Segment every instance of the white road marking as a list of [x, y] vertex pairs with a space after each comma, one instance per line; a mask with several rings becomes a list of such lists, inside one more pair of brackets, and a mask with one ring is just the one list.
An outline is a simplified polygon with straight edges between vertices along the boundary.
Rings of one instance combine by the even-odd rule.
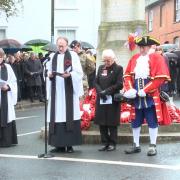
[[55, 157], [47, 159], [48, 158], [38, 158], [37, 156], [21, 155], [16, 155], [4, 154], [0, 154], [0, 157], [9, 158], [27, 159], [44, 160], [49, 160], [64, 161], [77, 162], [92, 163], [101, 164], [118, 165], [130, 166], [139, 167], [154, 168], [158, 169], [175, 170], [180, 170], [180, 165], [160, 165], [156, 164], [140, 163], [131, 162], [117, 161], [104, 160], [88, 159], [69, 158], [65, 157]]
[[19, 137], [29, 135], [39, 133], [42, 131], [35, 131], [33, 132], [32, 132], [20, 134], [16, 135]]
[[31, 118], [36, 118], [41, 116], [26, 116], [24, 117], [18, 117], [17, 116], [16, 121], [18, 120]]

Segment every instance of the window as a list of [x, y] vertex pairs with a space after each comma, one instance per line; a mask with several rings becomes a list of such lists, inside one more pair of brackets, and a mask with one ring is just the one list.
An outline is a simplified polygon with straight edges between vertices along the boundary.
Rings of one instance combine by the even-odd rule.
[[7, 38], [6, 37], [6, 30], [4, 29], [0, 29], [0, 40]]
[[77, 9], [77, 0], [55, 0], [55, 8], [60, 9]]
[[180, 20], [180, 0], [176, 0], [175, 3], [175, 22], [179, 22]]
[[152, 31], [153, 29], [153, 11], [151, 11], [153, 10], [149, 11], [148, 18], [148, 31]]
[[180, 43], [179, 45], [180, 41], [179, 42], [180, 38], [179, 37], [175, 37], [174, 40], [174, 45], [175, 43], [178, 49], [180, 47]]
[[161, 5], [160, 8], [160, 27], [162, 27], [163, 21], [162, 22], [163, 18], [162, 16], [163, 14], [163, 9], [164, 5]]
[[74, 40], [76, 39], [76, 31], [77, 30], [68, 28], [65, 28], [57, 30], [57, 34], [58, 36], [62, 36], [68, 38], [69, 44]]

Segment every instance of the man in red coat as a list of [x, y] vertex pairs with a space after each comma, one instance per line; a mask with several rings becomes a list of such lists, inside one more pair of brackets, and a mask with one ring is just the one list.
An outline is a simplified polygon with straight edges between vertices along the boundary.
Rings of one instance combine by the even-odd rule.
[[139, 47], [140, 52], [136, 54], [130, 59], [124, 75], [124, 87], [125, 91], [124, 96], [130, 99], [134, 99], [134, 116], [131, 123], [132, 127], [133, 137], [133, 142], [134, 140], [133, 146], [129, 149], [125, 150], [125, 154], [129, 154], [141, 152], [141, 149], [139, 143], [140, 134], [141, 126], [144, 122], [144, 118], [148, 125], [149, 129], [150, 141], [150, 145], [147, 154], [149, 156], [153, 156], [157, 154], [156, 146], [156, 142], [158, 133], [158, 124], [164, 124], [169, 121], [168, 116], [165, 118], [163, 115], [164, 104], [161, 103], [159, 93], [159, 88], [162, 84], [170, 79], [169, 72], [167, 66], [163, 57], [156, 53], [152, 53], [151, 48], [152, 45], [159, 45], [160, 43], [155, 39], [149, 36], [145, 36], [136, 39], [135, 42]]

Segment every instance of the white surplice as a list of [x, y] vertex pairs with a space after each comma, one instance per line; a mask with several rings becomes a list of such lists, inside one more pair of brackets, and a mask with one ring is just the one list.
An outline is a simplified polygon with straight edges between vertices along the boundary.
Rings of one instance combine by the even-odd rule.
[[[10, 87], [10, 91], [7, 92], [8, 104], [8, 123], [11, 122], [16, 119], [15, 113], [15, 109], [14, 106], [16, 105], [17, 101], [17, 80], [13, 70], [9, 64], [5, 64], [5, 65], [7, 69], [8, 78], [6, 82], [6, 84]], [[0, 90], [0, 104], [1, 102], [1, 88]]]
[[[79, 101], [79, 97], [83, 95], [83, 82], [82, 84], [83, 73], [79, 58], [77, 54], [75, 52], [71, 51], [70, 51], [72, 59], [72, 70], [70, 73], [72, 78], [73, 88], [73, 96], [74, 116], [74, 120], [78, 120], [81, 118]], [[55, 110], [55, 122], [66, 122], [66, 112], [65, 91], [64, 78], [60, 77], [61, 76], [56, 76], [56, 87]], [[50, 122], [51, 98], [51, 82], [48, 77], [47, 80], [47, 85], [46, 85], [48, 105], [47, 116], [47, 121]], [[62, 73], [64, 72], [64, 54], [58, 54], [57, 61], [57, 72]], [[53, 52], [50, 56], [51, 60], [47, 63], [47, 67], [48, 73], [52, 72], [52, 59], [54, 55], [54, 53]]]

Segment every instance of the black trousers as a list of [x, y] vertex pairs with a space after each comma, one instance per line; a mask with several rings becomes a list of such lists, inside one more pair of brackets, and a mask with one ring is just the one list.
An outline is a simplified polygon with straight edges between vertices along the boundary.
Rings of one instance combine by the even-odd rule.
[[40, 86], [29, 86], [29, 96], [32, 101], [35, 96], [35, 90], [37, 92], [37, 96], [39, 100], [43, 98], [42, 91], [42, 87]]
[[116, 145], [117, 143], [117, 126], [104, 126], [100, 125], [99, 127], [101, 136], [101, 142], [105, 145]]

